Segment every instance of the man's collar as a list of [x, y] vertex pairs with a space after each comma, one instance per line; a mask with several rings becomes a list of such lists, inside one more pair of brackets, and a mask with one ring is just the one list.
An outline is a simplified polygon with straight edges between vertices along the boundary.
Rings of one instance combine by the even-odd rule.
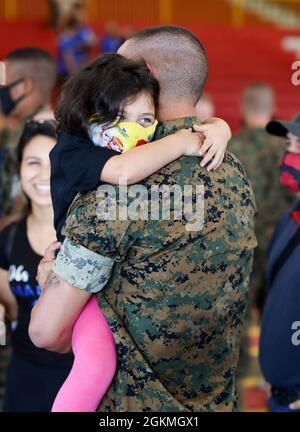
[[53, 111], [52, 106], [51, 108], [50, 104], [45, 104], [47, 105], [41, 105], [36, 108], [33, 112], [24, 119], [24, 121], [29, 121], [33, 119], [37, 114], [44, 112]]
[[177, 131], [181, 129], [185, 129], [193, 126], [193, 124], [200, 123], [199, 119], [197, 117], [193, 116], [194, 117], [187, 117], [171, 120], [165, 121], [158, 124], [155, 134], [154, 139], [157, 140], [166, 136], [173, 134]]

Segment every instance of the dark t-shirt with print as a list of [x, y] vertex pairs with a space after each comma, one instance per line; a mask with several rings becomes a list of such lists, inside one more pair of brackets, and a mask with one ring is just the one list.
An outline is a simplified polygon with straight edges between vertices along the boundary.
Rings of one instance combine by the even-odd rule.
[[42, 257], [34, 252], [30, 245], [27, 235], [26, 222], [26, 217], [19, 222], [11, 224], [4, 229], [0, 234], [0, 268], [8, 270], [10, 287], [17, 301], [18, 307], [18, 321], [12, 325], [12, 342], [13, 352], [27, 361], [37, 364], [52, 367], [67, 368], [72, 366], [73, 360], [73, 354], [60, 354], [36, 347], [31, 341], [28, 334], [31, 310], [39, 297], [41, 290], [36, 279], [37, 267]]

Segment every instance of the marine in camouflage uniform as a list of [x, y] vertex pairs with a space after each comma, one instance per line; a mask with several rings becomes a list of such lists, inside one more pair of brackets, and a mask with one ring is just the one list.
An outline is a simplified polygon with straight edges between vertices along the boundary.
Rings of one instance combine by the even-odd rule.
[[[182, 157], [163, 168], [142, 182], [149, 190], [154, 185], [204, 186], [204, 225], [201, 230], [191, 231], [186, 230], [187, 220], [175, 220], [172, 216], [176, 202], [171, 203], [171, 220], [100, 220], [98, 209], [103, 199], [96, 190], [77, 196], [71, 206], [63, 233], [67, 237], [52, 268], [54, 272], [70, 283], [81, 277], [87, 267], [92, 274], [94, 270], [93, 261], [81, 259], [69, 260], [66, 243], [75, 248], [82, 247], [113, 261], [111, 276], [104, 290], [97, 293], [97, 301], [111, 327], [116, 341], [118, 362], [116, 376], [97, 410], [106, 412], [159, 411], [231, 411], [236, 409], [235, 372], [238, 360], [241, 331], [247, 304], [247, 291], [256, 239], [254, 233], [255, 204], [252, 190], [241, 164], [228, 152], [222, 165], [217, 171], [209, 172], [199, 165], [199, 159], [194, 157]], [[155, 139], [159, 139], [185, 127], [189, 127], [198, 120], [192, 117], [162, 123], [158, 127]], [[98, 287], [88, 286], [87, 291], [96, 292]], [[193, 194], [193, 208], [196, 204], [196, 198]], [[71, 271], [73, 278], [66, 275]]]
[[17, 146], [24, 126], [22, 122], [22, 124], [11, 129], [7, 127], [0, 132], [0, 150], [2, 157], [2, 161], [0, 173], [0, 217], [10, 214], [13, 209], [13, 199], [21, 193], [18, 187], [17, 150]]
[[290, 208], [294, 198], [281, 186], [279, 181], [280, 173], [278, 165], [285, 149], [282, 140], [267, 133], [264, 128], [245, 127], [237, 134], [232, 139], [229, 144], [229, 149], [242, 163], [253, 188], [258, 210], [255, 221], [255, 231], [258, 243], [254, 256], [253, 269], [250, 280], [249, 297], [251, 306], [258, 306], [260, 309], [263, 305], [266, 290], [265, 283], [265, 276], [267, 257], [267, 250], [272, 234], [281, 215]]

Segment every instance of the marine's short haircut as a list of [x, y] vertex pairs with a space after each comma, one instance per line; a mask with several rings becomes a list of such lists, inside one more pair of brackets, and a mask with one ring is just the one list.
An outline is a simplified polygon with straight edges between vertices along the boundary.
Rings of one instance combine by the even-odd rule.
[[149, 27], [139, 31], [130, 36], [127, 41], [127, 46], [130, 51], [130, 55], [134, 58], [142, 58], [152, 66], [155, 70], [159, 81], [162, 94], [173, 100], [190, 100], [195, 106], [201, 95], [203, 88], [207, 80], [208, 70], [207, 60], [205, 50], [199, 39], [190, 31], [182, 27], [165, 25], [161, 26]]
[[254, 82], [247, 86], [244, 90], [242, 96], [242, 100], [244, 112], [247, 112], [253, 114], [272, 114], [274, 107], [275, 99], [274, 92], [272, 86], [266, 83], [260, 82]]
[[44, 103], [48, 102], [55, 84], [57, 76], [57, 69], [55, 59], [44, 49], [36, 47], [23, 47], [10, 52], [6, 57], [6, 61], [13, 66], [16, 79], [23, 78], [30, 78], [32, 80], [39, 91]]

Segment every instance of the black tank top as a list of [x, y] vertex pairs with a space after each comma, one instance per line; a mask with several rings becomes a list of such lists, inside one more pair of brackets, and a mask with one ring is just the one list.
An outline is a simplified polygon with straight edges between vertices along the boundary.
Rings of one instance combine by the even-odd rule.
[[35, 364], [44, 365], [48, 367], [71, 368], [73, 361], [73, 354], [60, 354], [36, 347], [31, 341], [28, 334], [31, 310], [39, 297], [41, 290], [36, 279], [37, 267], [42, 257], [33, 251], [28, 240], [27, 233], [27, 219], [25, 218], [19, 222], [11, 224], [0, 232], [0, 268], [8, 270], [10, 287], [17, 301], [18, 307], [18, 321], [13, 324], [11, 338], [13, 352], [23, 359]]

